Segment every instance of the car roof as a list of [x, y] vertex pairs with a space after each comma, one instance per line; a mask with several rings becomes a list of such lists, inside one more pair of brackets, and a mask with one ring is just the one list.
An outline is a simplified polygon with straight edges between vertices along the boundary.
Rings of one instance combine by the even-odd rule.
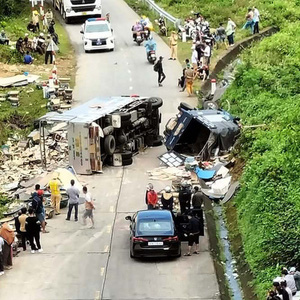
[[172, 216], [169, 210], [141, 210], [143, 211], [138, 211], [137, 214], [138, 219], [149, 219], [158, 218], [171, 219], [172, 217]]
[[90, 18], [86, 20], [85, 23], [88, 24], [102, 23], [109, 24], [109, 22], [104, 18]]

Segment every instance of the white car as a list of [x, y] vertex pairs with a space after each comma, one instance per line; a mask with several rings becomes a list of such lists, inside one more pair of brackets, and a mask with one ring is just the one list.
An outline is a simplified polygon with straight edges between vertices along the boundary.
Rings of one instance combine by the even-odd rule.
[[115, 42], [114, 40], [113, 29], [111, 29], [110, 23], [104, 18], [88, 18], [82, 26], [82, 30], [80, 31], [83, 35], [83, 42], [85, 53], [93, 50], [103, 50], [107, 49], [113, 52]]

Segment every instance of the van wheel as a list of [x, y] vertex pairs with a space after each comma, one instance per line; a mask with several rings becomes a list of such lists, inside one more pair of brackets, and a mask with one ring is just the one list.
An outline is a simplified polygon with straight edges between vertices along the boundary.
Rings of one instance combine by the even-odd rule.
[[161, 107], [163, 104], [163, 100], [161, 98], [157, 97], [151, 97], [147, 100], [151, 102], [153, 110], [154, 109]]
[[133, 159], [131, 157], [130, 159], [122, 160], [122, 166], [132, 165], [131, 164], [133, 163]]
[[114, 136], [110, 135], [109, 135], [105, 137], [104, 142], [104, 149], [106, 154], [108, 155], [112, 155], [114, 153], [116, 146], [116, 142]]
[[184, 102], [181, 102], [179, 108], [181, 108], [188, 111], [190, 110], [194, 110], [196, 108], [194, 108], [190, 105]]

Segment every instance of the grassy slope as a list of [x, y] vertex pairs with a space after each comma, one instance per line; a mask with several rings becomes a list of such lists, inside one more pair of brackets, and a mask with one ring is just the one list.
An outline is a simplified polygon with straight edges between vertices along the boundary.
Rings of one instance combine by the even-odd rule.
[[[36, 89], [34, 85], [29, 85], [22, 88], [0, 89], [0, 93], [6, 93], [10, 90], [20, 90], [20, 106], [17, 108], [12, 108], [9, 102], [4, 102], [0, 103], [0, 145], [6, 142], [9, 135], [16, 132], [16, 129], [10, 126], [8, 121], [13, 121], [12, 116], [19, 115], [27, 129], [18, 131], [22, 134], [26, 134], [30, 130], [34, 120], [42, 115], [46, 112], [45, 103], [46, 105], [46, 100], [42, 98], [42, 91]], [[14, 41], [19, 37], [23, 37], [26, 32], [27, 32], [26, 27], [29, 21], [31, 14], [31, 9], [29, 1], [22, 0], [23, 5], [20, 13], [18, 17], [2, 18], [0, 22], [0, 29], [4, 28], [10, 39]], [[72, 48], [67, 34], [62, 26], [57, 21], [55, 27], [55, 28], [60, 40], [58, 58], [70, 57], [72, 53]], [[14, 50], [1, 45], [0, 50], [0, 61], [8, 63], [22, 63], [22, 57]], [[34, 53], [35, 60], [34, 64], [36, 65], [43, 64], [44, 56]], [[28, 90], [34, 90], [31, 93], [27, 93]]]
[[300, 99], [299, 95], [300, 67], [299, 59], [300, 55], [300, 40], [294, 38], [300, 35], [299, 21], [286, 26], [281, 32], [264, 40], [243, 55], [243, 63], [233, 84], [227, 92], [225, 98], [230, 101], [233, 113], [241, 116], [244, 124], [259, 124], [264, 123], [268, 126], [260, 129], [244, 131], [241, 142], [241, 157], [246, 160], [246, 166], [242, 178], [242, 187], [236, 198], [236, 202], [240, 229], [242, 234], [246, 258], [255, 276], [255, 283], [260, 299], [264, 299], [266, 290], [270, 285], [273, 278], [279, 274], [279, 267], [299, 265], [300, 259], [300, 152], [299, 148], [300, 140], [300, 124], [299, 119]]

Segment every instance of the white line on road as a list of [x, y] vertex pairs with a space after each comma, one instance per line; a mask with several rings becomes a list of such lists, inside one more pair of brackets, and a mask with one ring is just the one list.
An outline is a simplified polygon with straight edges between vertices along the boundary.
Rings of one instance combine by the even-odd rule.
[[114, 213], [114, 206], [110, 206], [110, 212], [113, 213]]
[[128, 69], [128, 73], [130, 74], [131, 72], [132, 71]]
[[131, 86], [130, 85], [129, 90], [133, 90], [133, 87]]
[[129, 81], [132, 82], [132, 78], [130, 76]]
[[105, 271], [105, 268], [103, 267], [101, 267], [101, 270], [100, 275], [103, 276]]
[[106, 253], [110, 252], [109, 251], [109, 247], [110, 246], [106, 245], [103, 252]]
[[107, 227], [107, 233], [110, 234], [112, 229], [112, 226], [110, 225], [105, 226]]

